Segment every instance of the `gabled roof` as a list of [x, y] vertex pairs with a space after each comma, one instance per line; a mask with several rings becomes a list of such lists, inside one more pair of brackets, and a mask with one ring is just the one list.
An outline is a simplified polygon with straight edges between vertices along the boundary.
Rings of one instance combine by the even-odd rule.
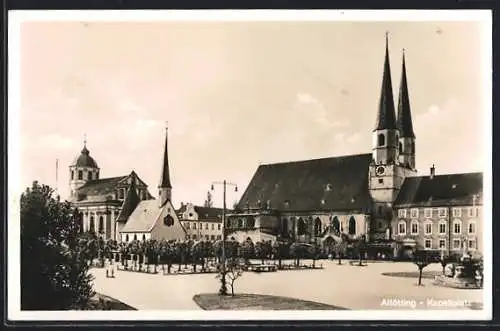
[[242, 197], [238, 205], [238, 209], [244, 210], [257, 207], [259, 201], [265, 205], [269, 199], [271, 209], [286, 211], [304, 211], [321, 210], [325, 211], [338, 210], [370, 210], [372, 201], [368, 188], [368, 175], [369, 165], [372, 159], [371, 153], [302, 161], [262, 165], [258, 168]]
[[441, 175], [436, 175], [432, 178], [429, 176], [419, 176], [406, 178], [394, 203], [394, 206], [411, 206], [409, 205], [422, 206], [457, 205], [473, 205], [473, 195], [479, 196], [475, 202], [478, 203], [482, 200], [483, 182], [483, 176], [481, 172], [475, 173], [464, 173]]
[[136, 188], [135, 181], [132, 181], [128, 189], [127, 194], [122, 205], [120, 212], [116, 220], [118, 222], [126, 222], [141, 200], [137, 193]]
[[162, 208], [160, 208], [157, 200], [142, 200], [137, 206], [129, 217], [127, 222], [121, 231], [122, 232], [150, 232], [157, 220], [160, 215]]
[[[199, 220], [219, 220], [223, 212], [222, 208], [209, 207], [201, 206], [194, 206], [194, 211], [198, 214]], [[187, 208], [187, 205], [183, 205], [177, 210], [177, 214], [181, 215], [182, 216], [181, 214], [185, 212]], [[233, 212], [234, 211], [230, 209], [226, 209], [226, 215]]]

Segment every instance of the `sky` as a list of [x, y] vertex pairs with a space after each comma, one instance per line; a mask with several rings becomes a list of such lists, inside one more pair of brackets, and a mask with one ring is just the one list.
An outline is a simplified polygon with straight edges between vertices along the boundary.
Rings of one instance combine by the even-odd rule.
[[[389, 30], [389, 48], [394, 94], [397, 99], [401, 71], [402, 48], [406, 49], [406, 64], [417, 151], [416, 161], [419, 174], [427, 174], [431, 165], [435, 164], [437, 174], [478, 171], [484, 170], [485, 150], [482, 134], [485, 105], [482, 66], [481, 24], [473, 22], [140, 22], [70, 22], [31, 22], [22, 24], [20, 37], [21, 95], [20, 110], [21, 185], [26, 188], [34, 180], [56, 187], [63, 198], [69, 195], [69, 164], [80, 154], [85, 134], [89, 151], [101, 169], [100, 178], [127, 175], [133, 170], [149, 185], [150, 191], [155, 197], [160, 176], [166, 121], [169, 128], [169, 157], [174, 203], [187, 202], [202, 204], [212, 182], [226, 180], [238, 184], [238, 193], [228, 188], [228, 206], [240, 197], [260, 164], [291, 161], [370, 152], [380, 93], [385, 47], [385, 32]], [[222, 204], [221, 187], [216, 185], [213, 196], [216, 207]], [[56, 158], [59, 166], [56, 184]]]

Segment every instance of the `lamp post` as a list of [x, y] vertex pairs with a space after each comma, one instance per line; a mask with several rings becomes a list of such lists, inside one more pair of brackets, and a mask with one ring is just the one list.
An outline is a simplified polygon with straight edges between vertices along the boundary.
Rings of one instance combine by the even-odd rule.
[[212, 182], [211, 187], [212, 192], [215, 185], [223, 185], [223, 201], [222, 224], [222, 268], [221, 287], [219, 291], [220, 295], [226, 295], [227, 293], [226, 278], [225, 280], [226, 272], [226, 268], [225, 245], [225, 229], [226, 219], [225, 221], [226, 213], [226, 189], [227, 185], [235, 187], [235, 192], [237, 192], [238, 188], [236, 184], [224, 180], [222, 181], [216, 181]]

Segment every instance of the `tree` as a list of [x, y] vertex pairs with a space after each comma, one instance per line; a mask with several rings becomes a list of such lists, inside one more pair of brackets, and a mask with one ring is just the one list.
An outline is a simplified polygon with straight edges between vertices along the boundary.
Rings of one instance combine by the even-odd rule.
[[245, 260], [245, 264], [249, 265], [249, 260], [253, 257], [254, 253], [254, 244], [250, 238], [246, 238], [248, 239], [241, 245], [241, 254], [240, 256]]
[[335, 243], [334, 250], [338, 259], [338, 264], [341, 265], [342, 263], [341, 258], [345, 255], [347, 248], [348, 238], [346, 234], [342, 233], [339, 240], [336, 240]]
[[84, 309], [94, 294], [92, 287], [92, 277], [89, 273], [89, 263], [92, 257], [90, 247], [87, 241], [81, 233], [81, 214], [77, 209], [73, 209], [69, 201], [61, 202], [59, 198], [52, 198], [53, 190], [49, 187], [36, 182], [21, 195], [21, 310], [55, 310]]
[[423, 270], [429, 263], [428, 257], [425, 251], [419, 250], [417, 250], [414, 255], [413, 258], [413, 262], [417, 265], [419, 272], [418, 286], [422, 286], [421, 282]]
[[362, 266], [363, 257], [364, 257], [366, 250], [366, 239], [365, 235], [363, 235], [357, 240], [356, 245], [356, 249], [359, 259], [359, 266]]
[[233, 260], [229, 263], [228, 263], [226, 272], [229, 279], [229, 283], [231, 287], [231, 295], [234, 296], [234, 284], [236, 280], [237, 279], [243, 275], [243, 268], [234, 260]]
[[204, 207], [213, 207], [212, 195], [210, 191], [207, 191], [207, 197], [204, 203]]

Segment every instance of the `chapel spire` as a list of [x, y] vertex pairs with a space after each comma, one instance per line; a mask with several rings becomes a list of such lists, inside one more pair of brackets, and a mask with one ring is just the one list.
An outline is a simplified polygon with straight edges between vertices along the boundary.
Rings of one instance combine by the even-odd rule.
[[402, 71], [400, 87], [399, 94], [398, 111], [397, 126], [400, 133], [400, 137], [416, 138], [413, 129], [408, 89], [407, 83], [407, 79], [405, 59], [405, 50], [403, 49], [402, 67]]
[[162, 168], [160, 181], [159, 186], [160, 205], [163, 205], [167, 200], [171, 200], [171, 193], [172, 187], [171, 183], [169, 170], [168, 153], [168, 124], [166, 124], [165, 133], [164, 152]]
[[392, 86], [390, 66], [388, 44], [388, 32], [386, 32], [386, 47], [385, 58], [381, 91], [378, 114], [374, 131], [379, 130], [396, 129], [396, 121], [395, 110]]

